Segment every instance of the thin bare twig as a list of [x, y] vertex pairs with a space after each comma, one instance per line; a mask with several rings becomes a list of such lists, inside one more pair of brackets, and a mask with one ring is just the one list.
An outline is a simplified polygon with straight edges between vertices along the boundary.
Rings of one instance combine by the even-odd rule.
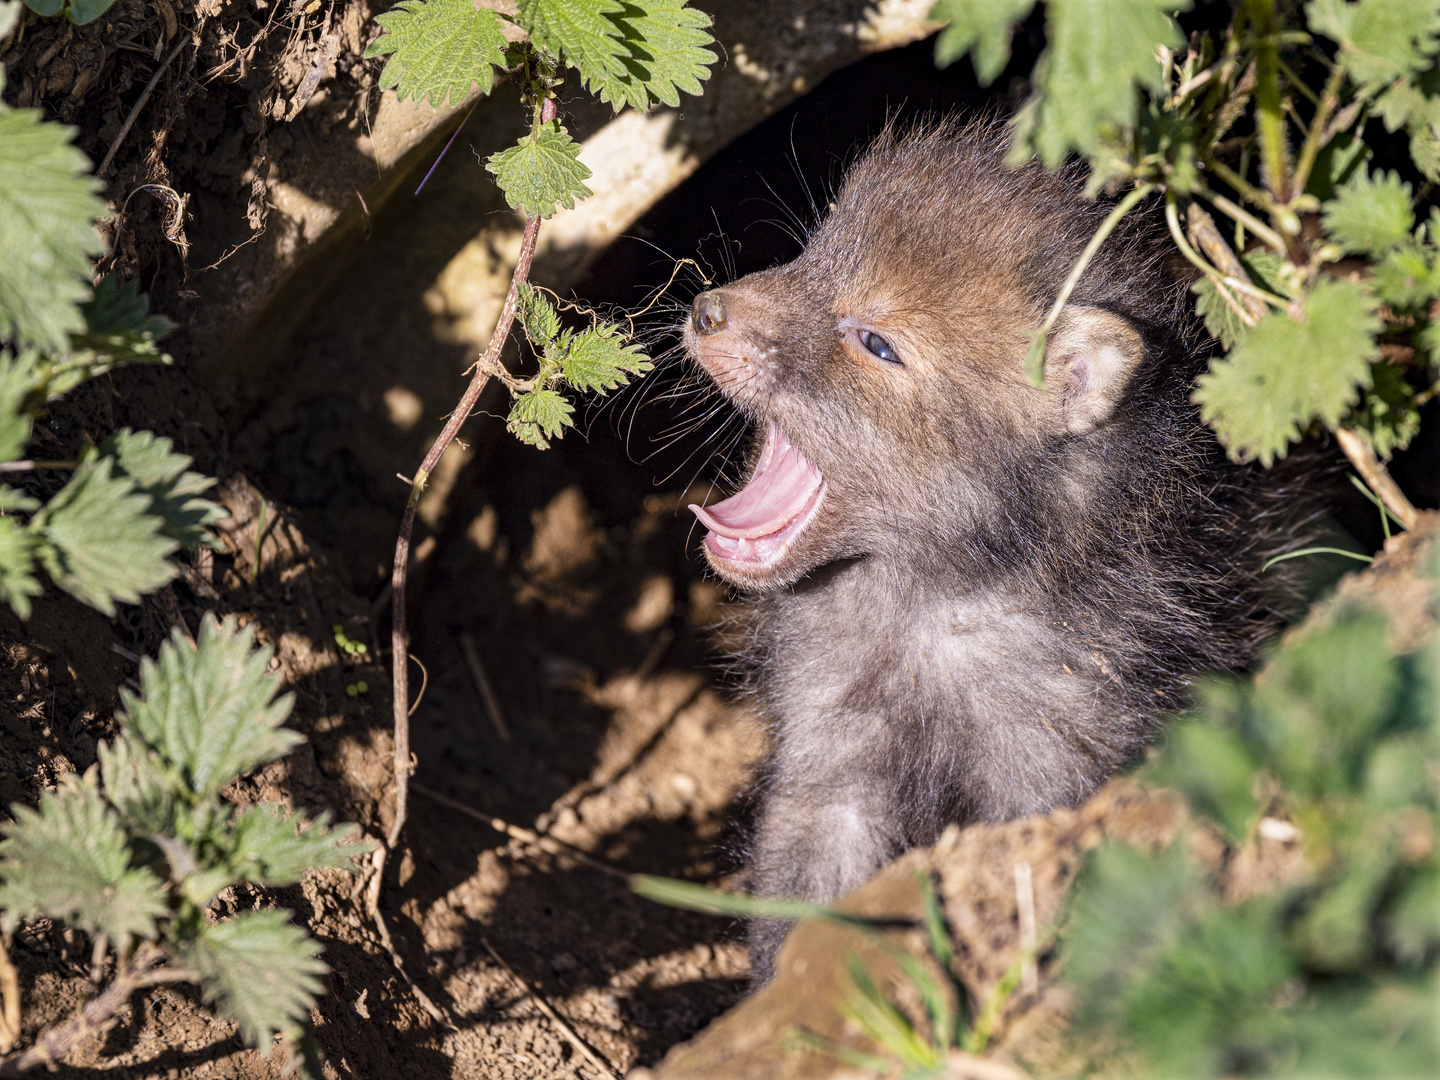
[[483, 935], [481, 941], [489, 954], [515, 981], [572, 1046], [604, 1075], [612, 1080], [621, 1080], [620, 1073], [581, 1037], [566, 1020], [557, 1013], [541, 995], [504, 961]]
[[0, 937], [0, 1053], [8, 1053], [21, 1035], [21, 997], [17, 971], [11, 961], [3, 937]]
[[557, 839], [510, 823], [417, 783], [412, 786], [414, 791], [456, 811], [482, 822], [496, 831], [522, 842], [532, 844], [553, 855], [566, 855], [591, 868], [611, 876], [628, 881], [632, 875], [597, 859], [580, 849]]
[[1336, 428], [1335, 434], [1340, 447], [1365, 482], [1400, 524], [1407, 530], [1413, 530], [1418, 522], [1419, 512], [1395, 482], [1368, 442], [1354, 429]]
[[119, 148], [169, 65], [191, 39], [189, 35], [184, 35], [159, 65], [124, 121], [121, 130], [113, 141], [95, 174], [101, 178], [105, 175]]
[[198, 973], [187, 969], [155, 967], [165, 956], [157, 946], [147, 944], [141, 946], [132, 960], [103, 992], [86, 1004], [76, 1017], [41, 1034], [36, 1043], [25, 1051], [0, 1059], [0, 1078], [17, 1076], [41, 1065], [52, 1065], [86, 1037], [104, 1032], [114, 1021], [117, 1013], [135, 990], [164, 983], [199, 981]]
[[1020, 944], [1022, 952], [1021, 981], [1024, 992], [1032, 995], [1039, 992], [1038, 967], [1036, 959], [1037, 937], [1037, 927], [1032, 868], [1028, 862], [1022, 860], [1014, 864], [1014, 876], [1016, 889]]
[[432, 1001], [415, 982], [406, 968], [403, 960], [394, 944], [379, 905], [387, 848], [377, 845], [371, 856], [372, 866], [372, 875], [366, 889], [366, 900], [370, 915], [376, 927], [382, 945], [389, 956], [395, 969], [406, 981], [412, 994], [430, 1016], [439, 1023], [452, 1030], [456, 1029], [455, 1023], [443, 1009]]
[[477, 691], [481, 697], [491, 722], [502, 742], [508, 745], [512, 742], [511, 735], [498, 701], [483, 664], [478, 648], [472, 635], [468, 633], [462, 633], [460, 639], [464, 660]]

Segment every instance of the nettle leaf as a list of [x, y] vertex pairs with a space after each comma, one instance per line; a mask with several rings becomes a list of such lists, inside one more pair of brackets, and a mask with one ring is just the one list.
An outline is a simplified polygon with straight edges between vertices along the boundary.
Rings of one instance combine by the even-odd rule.
[[1212, 362], [1210, 371], [1199, 378], [1193, 398], [1206, 421], [1236, 460], [1259, 459], [1267, 468], [1314, 419], [1333, 428], [1370, 382], [1370, 360], [1375, 352], [1374, 338], [1383, 325], [1374, 312], [1374, 301], [1357, 285], [1344, 281], [1321, 281], [1305, 301], [1305, 322], [1295, 322], [1284, 313], [1270, 312], [1253, 328], [1227, 357]]
[[506, 422], [507, 429], [521, 440], [539, 449], [548, 449], [550, 439], [560, 437], [566, 428], [572, 424], [573, 407], [559, 392], [546, 388], [523, 393], [516, 399]]
[[0, 598], [22, 619], [28, 619], [31, 612], [30, 598], [43, 593], [43, 588], [34, 575], [34, 547], [32, 535], [11, 517], [0, 515]]
[[595, 79], [591, 89], [618, 110], [626, 104], [643, 111], [656, 101], [674, 107], [680, 104], [679, 91], [698, 96], [703, 92], [702, 82], [710, 77], [709, 67], [717, 58], [709, 46], [714, 40], [708, 28], [713, 24], [709, 14], [686, 5], [684, 0], [625, 0], [622, 12], [606, 15], [618, 32], [627, 54], [621, 61], [627, 73], [623, 76], [606, 75]]
[[1420, 415], [1415, 403], [1415, 394], [1400, 368], [1385, 362], [1372, 364], [1371, 383], [1344, 421], [1344, 425], [1359, 432], [1383, 460], [1388, 460], [1396, 451], [1404, 449], [1419, 431]]
[[90, 259], [104, 249], [92, 223], [106, 208], [96, 195], [100, 183], [87, 175], [90, 162], [70, 142], [75, 129], [42, 121], [38, 110], [12, 109], [0, 103], [0, 253], [0, 339], [58, 354], [67, 351], [69, 333], [83, 330], [83, 318], [75, 305], [89, 295]]
[[266, 802], [247, 807], [238, 812], [232, 825], [224, 858], [234, 879], [276, 886], [297, 883], [306, 870], [321, 867], [346, 867], [358, 856], [368, 853], [369, 845], [340, 846], [358, 836], [358, 827], [352, 824], [329, 829], [330, 815], [325, 811], [301, 831], [304, 820], [300, 814], [288, 814], [281, 805]]
[[226, 518], [228, 514], [220, 505], [198, 496], [215, 485], [216, 480], [186, 469], [193, 459], [185, 455], [173, 452], [171, 440], [146, 431], [136, 433], [125, 427], [114, 433], [98, 447], [99, 455], [113, 457], [115, 474], [130, 477], [141, 491], [153, 499], [150, 512], [160, 517], [162, 534], [195, 551], [202, 543], [214, 545], [215, 541], [206, 527]]
[[107, 798], [133, 826], [168, 835], [174, 831], [176, 807], [189, 800], [190, 792], [183, 776], [148, 746], [122, 733], [114, 739], [100, 742], [97, 747], [98, 762]]
[[627, 52], [619, 39], [622, 32], [613, 18], [625, 14], [626, 6], [613, 0], [519, 0], [517, 8], [518, 21], [535, 46], [578, 69], [587, 88], [594, 91], [608, 79], [624, 79], [629, 74], [624, 62]]
[[489, 93], [496, 68], [504, 69], [506, 44], [499, 15], [487, 8], [476, 9], [470, 0], [403, 0], [391, 10], [376, 17], [375, 21], [387, 31], [368, 46], [365, 57], [388, 56], [378, 84], [383, 89], [395, 86], [399, 101], [411, 96], [418, 102], [427, 98], [438, 109], [448, 100], [457, 105], [469, 95], [472, 85], [478, 85], [483, 93]]
[[33, 518], [30, 526], [41, 563], [58, 586], [107, 615], [114, 616], [116, 602], [137, 603], [142, 595], [168, 583], [177, 573], [168, 558], [179, 544], [163, 534], [161, 518], [149, 513], [152, 498], [137, 489], [132, 479], [114, 473], [115, 459], [87, 452], [69, 483]]
[[160, 340], [176, 328], [176, 324], [164, 315], [151, 313], [148, 296], [139, 292], [139, 283], [134, 281], [121, 285], [117, 274], [107, 274], [96, 286], [93, 297], [79, 306], [86, 321], [86, 333], [101, 334], [116, 332], [132, 332], [149, 336], [153, 340]]
[[[1227, 351], [1233, 349], [1248, 329], [1235, 310], [1219, 293], [1214, 284], [1208, 277], [1202, 277], [1192, 285], [1192, 291], [1196, 296], [1196, 309], [1204, 321], [1208, 331], [1219, 340]], [[1241, 261], [1252, 281], [1273, 292], [1283, 293], [1276, 281], [1281, 262], [1280, 256], [1269, 251], [1257, 251], [1241, 257]]]
[[14, 461], [21, 457], [31, 434], [31, 417], [23, 411], [26, 400], [38, 384], [32, 355], [13, 356], [7, 352], [0, 351], [0, 462]]
[[1309, 28], [1341, 45], [1339, 59], [1347, 74], [1357, 83], [1371, 92], [1383, 84], [1421, 70], [1440, 47], [1440, 6], [1433, 0], [1361, 0], [1357, 3], [1348, 3], [1343, 0], [1312, 0], [1305, 8]]
[[203, 997], [236, 1023], [245, 1042], [256, 1049], [268, 1049], [275, 1034], [307, 1023], [310, 1010], [324, 989], [321, 979], [330, 969], [317, 957], [322, 947], [291, 920], [287, 911], [267, 910], [241, 914], [202, 928], [197, 937], [178, 946], [185, 964], [200, 973]]
[[982, 87], [988, 87], [1008, 64], [1011, 52], [1011, 41], [1015, 26], [1029, 15], [1036, 0], [937, 0], [929, 13], [929, 20], [947, 22], [936, 40], [935, 61], [937, 67], [946, 67], [970, 52], [977, 80]]
[[1435, 249], [1409, 243], [1389, 251], [1373, 271], [1372, 283], [1383, 302], [1398, 310], [1419, 308], [1440, 294], [1440, 270], [1434, 262]]
[[573, 338], [562, 364], [562, 371], [566, 381], [576, 388], [603, 393], [626, 384], [631, 376], [643, 375], [654, 367], [637, 345], [627, 343], [624, 334], [615, 325], [603, 324], [578, 334]]
[[1348, 254], [1380, 255], [1391, 248], [1408, 241], [1415, 224], [1410, 185], [1402, 181], [1397, 173], [1380, 171], [1372, 174], [1362, 171], [1356, 173], [1323, 208], [1324, 225], [1328, 235]]
[[0, 902], [6, 929], [12, 929], [17, 920], [45, 917], [63, 920], [91, 934], [105, 934], [119, 944], [133, 937], [152, 938], [155, 933], [155, 920], [169, 913], [161, 883], [147, 868], [131, 866], [127, 838], [115, 813], [100, 794], [94, 769], [81, 778], [66, 773], [56, 791], [42, 793], [38, 812], [18, 803], [11, 808], [16, 820], [4, 829], [5, 839], [0, 844]]
[[266, 648], [255, 649], [251, 628], [239, 629], [232, 616], [220, 622], [208, 613], [202, 622], [197, 645], [192, 647], [178, 631], [160, 649], [158, 660], [145, 659], [140, 668], [141, 695], [122, 688], [121, 728], [179, 769], [196, 795], [203, 798], [217, 793], [239, 775], [263, 763], [279, 758], [304, 739], [298, 733], [280, 727], [293, 706], [293, 694], [274, 699], [278, 681], [265, 673], [272, 653]]
[[1160, 43], [1178, 51], [1185, 41], [1170, 13], [1189, 9], [1191, 0], [1051, 0], [1047, 7], [1047, 51], [1035, 74], [1039, 89], [1016, 124], [1015, 154], [1037, 153], [1048, 168], [1058, 168], [1071, 148], [1085, 153], [1108, 129], [1133, 127], [1137, 113], [1136, 85], [1159, 92], [1162, 74], [1154, 52]]
[[518, 290], [519, 312], [523, 328], [532, 345], [542, 351], [559, 336], [561, 327], [558, 313], [545, 295], [527, 282], [521, 282]]
[[518, 144], [487, 159], [486, 168], [492, 173], [512, 206], [521, 209], [531, 218], [544, 218], [556, 214], [556, 203], [567, 210], [573, 207], [575, 200], [587, 197], [592, 192], [583, 182], [591, 176], [590, 170], [577, 159], [581, 148], [560, 126], [558, 121], [549, 121], [533, 133], [522, 138]]
[[1323, 202], [1333, 199], [1339, 187], [1350, 181], [1372, 156], [1372, 151], [1365, 143], [1347, 132], [1338, 135], [1317, 153], [1305, 190]]

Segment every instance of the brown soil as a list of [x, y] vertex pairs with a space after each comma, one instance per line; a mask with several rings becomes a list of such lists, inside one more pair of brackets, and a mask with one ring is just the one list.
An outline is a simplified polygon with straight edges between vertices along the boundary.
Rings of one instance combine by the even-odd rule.
[[[632, 462], [626, 439], [636, 402], [628, 397], [547, 455], [514, 444], [493, 421], [475, 422], [417, 533], [413, 646], [430, 680], [414, 722], [415, 773], [411, 817], [387, 879], [384, 908], [407, 970], [454, 1024], [432, 1020], [381, 948], [352, 875], [329, 871], [278, 893], [232, 890], [229, 908], [279, 903], [325, 943], [331, 989], [312, 1017], [329, 1076], [385, 1080], [399, 1076], [594, 1077], [541, 1005], [550, 1007], [618, 1071], [654, 1063], [741, 997], [748, 971], [736, 925], [643, 902], [611, 875], [494, 832], [454, 804], [550, 834], [618, 868], [719, 882], [736, 873], [746, 818], [745, 788], [766, 748], [762, 725], [723, 691], [708, 634], [726, 599], [699, 571], [685, 503], [703, 493], [717, 466], [685, 461], [700, 436], [648, 463]], [[203, 269], [266, 228], [264, 185], [316, 131], [365, 126], [378, 67], [359, 58], [372, 29], [367, 2], [119, 0], [107, 15], [82, 29], [29, 15], [0, 53], [9, 75], [5, 99], [79, 126], [77, 142], [98, 164], [157, 65], [192, 31], [201, 45], [179, 51], [106, 174], [114, 252], [102, 265], [140, 283], [183, 328], [168, 342], [176, 368], [121, 371], [72, 393], [35, 431], [46, 456], [63, 456], [125, 424], [166, 434], [221, 483], [226, 553], [196, 560], [172, 586], [110, 620], [58, 594], [43, 598], [26, 624], [0, 609], [1, 806], [34, 801], [61, 773], [86, 769], [112, 728], [118, 690], [181, 621], [193, 632], [203, 612], [236, 613], [278, 652], [278, 675], [297, 695], [292, 723], [309, 741], [291, 756], [234, 786], [237, 802], [271, 797], [311, 811], [327, 808], [379, 838], [390, 824], [392, 750], [386, 668], [374, 662], [388, 633], [382, 583], [408, 473], [423, 451], [414, 417], [442, 415], [457, 396], [467, 351], [434, 327], [424, 292], [464, 238], [413, 200], [376, 217], [369, 243], [241, 397], [195, 381], [224, 299], [207, 294]], [[710, 207], [723, 208], [722, 230], [777, 213], [762, 204], [790, 146], [804, 175], [822, 183], [851, 144], [878, 129], [890, 104], [939, 105], [978, 100], [957, 71], [937, 77], [921, 44], [905, 59], [879, 57], [767, 127], [654, 211], [634, 234], [743, 273], [794, 252], [783, 228], [714, 240]], [[283, 1055], [252, 1052], [183, 985], [137, 995], [113, 1029], [84, 1043], [57, 1068], [60, 1075], [275, 1077]], [[44, 921], [17, 932], [11, 950], [21, 974], [26, 1037], [70, 1015], [88, 991], [89, 942]], [[639, 242], [616, 247], [578, 289], [587, 299], [628, 305], [669, 276], [670, 263]], [[469, 639], [499, 702], [504, 734], [488, 710], [464, 648]], [[318, 63], [323, 95], [293, 124], [289, 117]], [[459, 144], [430, 183], [476, 165]], [[636, 446], [668, 423], [641, 409]], [[335, 626], [370, 649], [360, 660], [338, 648]], [[803, 207], [811, 194], [780, 184], [786, 201]], [[51, 474], [25, 474], [40, 495]]]

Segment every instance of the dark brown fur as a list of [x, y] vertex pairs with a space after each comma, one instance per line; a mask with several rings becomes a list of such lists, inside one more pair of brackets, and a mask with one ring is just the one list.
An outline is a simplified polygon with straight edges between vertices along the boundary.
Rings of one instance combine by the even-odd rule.
[[[1193, 324], [1186, 283], [1169, 270], [1168, 241], [1139, 213], [1099, 250], [1051, 337], [1047, 389], [1030, 387], [1022, 371], [1028, 340], [1109, 207], [1081, 199], [1079, 175], [1004, 168], [1001, 132], [991, 126], [939, 124], [905, 136], [885, 135], [853, 167], [832, 209], [798, 260], [698, 297], [686, 345], [725, 394], [756, 421], [776, 421], [826, 479], [817, 514], [775, 565], [739, 566], [707, 553], [719, 574], [756, 594], [748, 616], [752, 683], [777, 739], [752, 859], [755, 891], [827, 900], [860, 883], [903, 848], [932, 841], [947, 822], [1013, 818], [1076, 802], [1137, 756], [1195, 669], [1245, 667], [1277, 621], [1260, 585], [1259, 566], [1295, 515], [1278, 487], [1257, 470], [1229, 464], [1188, 399], [1209, 344]], [[762, 924], [752, 934], [755, 973], [764, 979], [782, 931]], [[880, 362], [857, 343], [856, 326], [883, 334], [905, 363]]]

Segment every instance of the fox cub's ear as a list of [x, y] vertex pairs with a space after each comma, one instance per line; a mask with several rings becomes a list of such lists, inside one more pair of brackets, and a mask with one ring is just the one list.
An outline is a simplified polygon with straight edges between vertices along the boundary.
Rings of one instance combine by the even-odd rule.
[[1084, 434], [1103, 424], [1114, 411], [1133, 372], [1144, 355], [1143, 343], [1137, 331], [1122, 318], [1102, 309], [1086, 307], [1066, 307], [1050, 336], [1047, 363], [1047, 385], [1059, 394], [1063, 426], [1073, 434]]

